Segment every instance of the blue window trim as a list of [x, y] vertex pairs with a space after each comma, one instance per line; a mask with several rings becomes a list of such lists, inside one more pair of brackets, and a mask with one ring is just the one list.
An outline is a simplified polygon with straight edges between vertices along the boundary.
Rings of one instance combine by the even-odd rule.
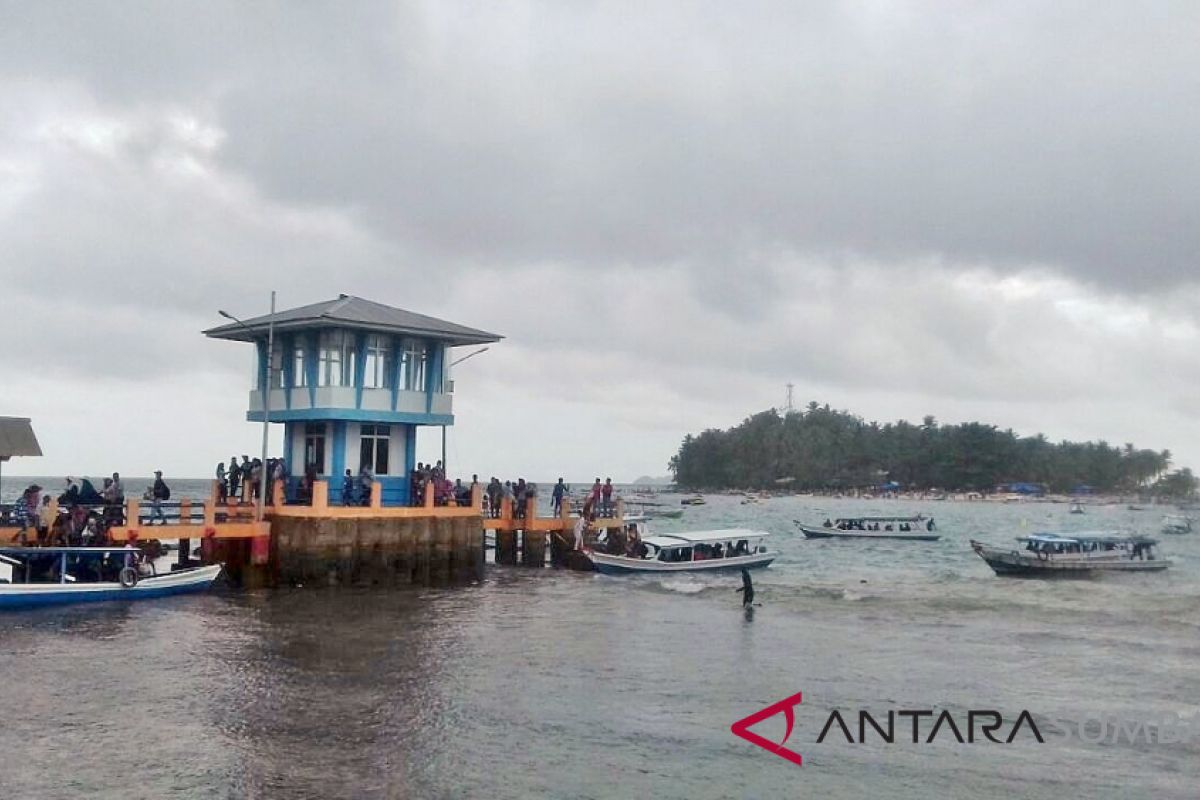
[[[394, 412], [360, 409], [322, 408], [277, 410], [272, 412], [270, 421], [280, 423], [298, 421], [310, 422], [339, 420], [386, 424], [431, 425], [454, 425], [454, 418], [453, 414], [427, 414], [408, 412]], [[262, 411], [248, 411], [246, 417], [248, 422], [262, 422]]]

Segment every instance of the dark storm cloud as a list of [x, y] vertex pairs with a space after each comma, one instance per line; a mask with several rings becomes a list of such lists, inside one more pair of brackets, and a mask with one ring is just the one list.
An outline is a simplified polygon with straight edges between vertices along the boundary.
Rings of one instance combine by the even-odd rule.
[[[759, 275], [754, 255], [771, 246], [807, 253], [847, 252], [883, 260], [935, 255], [1015, 269], [1038, 264], [1136, 293], [1197, 279], [1199, 165], [1192, 148], [1198, 132], [1200, 9], [1193, 4], [840, 4], [534, 5], [503, 9], [432, 4], [287, 7], [163, 4], [120, 6], [8, 5], [0, 43], [5, 70], [83, 83], [122, 105], [167, 99], [209, 103], [227, 136], [218, 158], [283, 203], [352, 209], [380, 235], [413, 250], [413, 257], [498, 265], [552, 260], [589, 269], [606, 264], [689, 264], [706, 292], [730, 272]], [[743, 311], [773, 294], [757, 294], [721, 293], [732, 308]]]

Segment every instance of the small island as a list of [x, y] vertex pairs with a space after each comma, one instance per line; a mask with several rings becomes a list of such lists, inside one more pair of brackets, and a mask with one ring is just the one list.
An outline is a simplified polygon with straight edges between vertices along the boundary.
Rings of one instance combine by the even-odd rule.
[[979, 492], [985, 494], [1015, 486], [1038, 492], [1067, 493], [1126, 494], [1184, 501], [1195, 496], [1198, 482], [1188, 467], [1173, 470], [1170, 450], [1137, 449], [1131, 442], [1118, 447], [1104, 442], [1052, 442], [1043, 435], [1025, 436], [981, 422], [942, 425], [929, 415], [918, 425], [903, 420], [888, 423], [868, 422], [853, 413], [812, 402], [804, 410], [781, 413], [774, 408], [755, 414], [729, 430], [711, 429], [686, 437], [668, 464], [679, 487], [691, 490], [741, 490], [846, 491], [851, 490]]

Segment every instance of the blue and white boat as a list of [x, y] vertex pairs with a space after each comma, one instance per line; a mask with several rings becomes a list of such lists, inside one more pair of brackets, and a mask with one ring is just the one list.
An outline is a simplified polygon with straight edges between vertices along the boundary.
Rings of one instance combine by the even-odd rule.
[[114, 600], [140, 600], [207, 590], [220, 574], [222, 566], [218, 564], [184, 569], [161, 575], [154, 574], [152, 564], [143, 564], [140, 552], [134, 548], [121, 547], [16, 547], [0, 548], [0, 610], [33, 607], [45, 605]]
[[1163, 571], [1173, 564], [1170, 560], [1160, 558], [1156, 551], [1157, 541], [1145, 536], [1100, 532], [1039, 533], [1017, 537], [1018, 549], [998, 547], [971, 540], [972, 549], [1000, 576], [1083, 577], [1099, 572], [1128, 571]]
[[680, 533], [658, 534], [642, 538], [641, 556], [616, 555], [596, 550], [586, 553], [596, 570], [606, 574], [704, 572], [767, 567], [778, 554], [767, 549], [763, 542], [768, 533], [764, 531], [745, 529], [723, 529]]

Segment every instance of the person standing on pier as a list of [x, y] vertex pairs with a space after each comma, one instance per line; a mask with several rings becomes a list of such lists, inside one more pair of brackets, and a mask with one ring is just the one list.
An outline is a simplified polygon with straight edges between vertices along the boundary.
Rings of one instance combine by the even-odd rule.
[[147, 524], [152, 525], [155, 519], [161, 520], [161, 524], [166, 525], [167, 521], [161, 506], [162, 501], [169, 500], [170, 496], [170, 491], [168, 485], [162, 480], [162, 471], [155, 471], [155, 480], [151, 490], [151, 514], [150, 519]]
[[598, 476], [591, 488], [590, 497], [591, 508], [595, 511], [599, 511], [601, 504], [601, 499], [602, 491], [601, 480]]
[[578, 551], [584, 549], [585, 535], [590, 517], [585, 513], [581, 513], [577, 519], [574, 526], [574, 539], [573, 548]]
[[347, 468], [345, 471], [341, 493], [342, 506], [347, 506], [356, 505], [355, 491], [356, 483], [351, 469]]
[[240, 480], [240, 469], [238, 465], [236, 456], [231, 456], [227, 474], [228, 485], [226, 502], [237, 497]]
[[567, 488], [564, 483], [564, 480], [561, 476], [553, 489], [552, 493], [554, 516], [561, 516], [561, 507]]
[[497, 477], [493, 476], [487, 487], [486, 492], [489, 509], [489, 515], [494, 518], [499, 517], [500, 513], [501, 500], [503, 493], [503, 488]]
[[220, 505], [225, 503], [228, 495], [228, 485], [224, 462], [219, 461], [215, 470], [215, 479], [217, 483], [217, 501]]

